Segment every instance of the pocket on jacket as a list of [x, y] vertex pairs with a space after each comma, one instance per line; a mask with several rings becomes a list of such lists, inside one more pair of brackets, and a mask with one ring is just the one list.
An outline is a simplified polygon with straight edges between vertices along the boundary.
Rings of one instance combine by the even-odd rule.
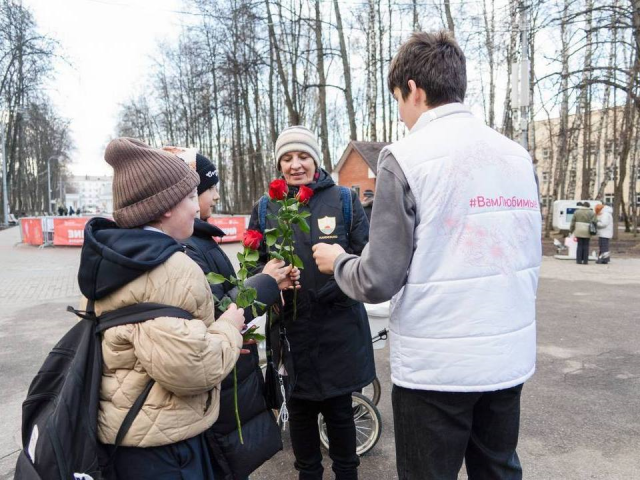
[[333, 305], [338, 308], [349, 308], [359, 303], [358, 301], [354, 300], [347, 296], [343, 294], [343, 298], [342, 298], [338, 301], [333, 302]]

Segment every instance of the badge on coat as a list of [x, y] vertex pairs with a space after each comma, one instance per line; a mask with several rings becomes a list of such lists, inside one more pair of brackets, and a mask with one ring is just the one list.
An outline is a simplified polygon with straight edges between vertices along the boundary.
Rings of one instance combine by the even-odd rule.
[[318, 219], [318, 225], [321, 232], [326, 235], [333, 233], [336, 227], [336, 218], [334, 217], [325, 216], [325, 217]]

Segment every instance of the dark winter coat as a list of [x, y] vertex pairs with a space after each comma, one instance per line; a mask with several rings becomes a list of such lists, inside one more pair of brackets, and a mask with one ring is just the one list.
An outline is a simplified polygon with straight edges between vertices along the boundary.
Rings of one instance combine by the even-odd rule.
[[[308, 206], [302, 207], [312, 214], [307, 219], [312, 232], [306, 234], [294, 226], [295, 251], [304, 263], [300, 281], [302, 288], [298, 291], [297, 318], [293, 322], [292, 291], [285, 294], [284, 322], [287, 328], [297, 380], [293, 397], [318, 401], [353, 392], [370, 383], [375, 377], [375, 368], [369, 323], [363, 304], [347, 297], [340, 289], [331, 275], [321, 274], [312, 256], [312, 245], [321, 242], [340, 245], [349, 253], [360, 254], [368, 240], [369, 224], [356, 194], [351, 192], [352, 214], [351, 225], [345, 225], [340, 189], [333, 181], [328, 173], [321, 169], [319, 179], [307, 186], [315, 190]], [[250, 229], [261, 230], [257, 203], [253, 210], [250, 222]], [[260, 262], [269, 261], [264, 241], [260, 251]], [[269, 202], [267, 212], [276, 215], [278, 206], [275, 202]], [[335, 223], [335, 229], [320, 229], [319, 219], [324, 219], [323, 225]], [[274, 228], [274, 221], [267, 216], [265, 228]], [[289, 196], [294, 196], [298, 189], [290, 186]]]
[[369, 222], [370, 222], [373, 205], [373, 198], [364, 198], [366, 199], [362, 202], [362, 206], [366, 216]]
[[[244, 444], [240, 444], [235, 417], [233, 390], [233, 376], [229, 375], [221, 384], [220, 413], [218, 419], [208, 433], [215, 441], [213, 448], [217, 466], [217, 475], [224, 474], [226, 478], [244, 478], [282, 448], [280, 433], [271, 410], [267, 409], [263, 394], [264, 383], [256, 346], [252, 345], [250, 355], [241, 355], [237, 363], [238, 401]], [[212, 237], [221, 237], [225, 235], [219, 228], [204, 221], [196, 219], [193, 236], [186, 241], [187, 253], [202, 269], [205, 273], [213, 272], [229, 278], [236, 275], [229, 259]], [[256, 288], [259, 301], [269, 305], [280, 299], [279, 291], [276, 281], [268, 275], [260, 274], [248, 280], [246, 284]], [[212, 293], [221, 301], [225, 296], [235, 300], [238, 290], [227, 281], [223, 284], [211, 285]], [[251, 321], [251, 312], [248, 308], [244, 316]], [[229, 472], [233, 472], [234, 476], [229, 476]]]

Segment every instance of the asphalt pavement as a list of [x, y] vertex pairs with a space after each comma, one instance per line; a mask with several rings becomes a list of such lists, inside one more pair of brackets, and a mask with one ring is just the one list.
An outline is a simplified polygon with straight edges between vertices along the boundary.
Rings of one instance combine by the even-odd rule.
[[[623, 480], [639, 478], [640, 444], [640, 259], [616, 258], [608, 265], [582, 265], [545, 256], [538, 294], [538, 353], [537, 372], [523, 389], [521, 431], [518, 453], [527, 479], [581, 479]], [[79, 295], [76, 283], [79, 248], [39, 248], [20, 245], [18, 228], [0, 231], [0, 402], [0, 479], [11, 478], [20, 444], [20, 425], [21, 405], [30, 382], [50, 349], [76, 320], [64, 310], [68, 304], [77, 306]], [[382, 436], [371, 452], [361, 458], [360, 478], [367, 480], [396, 479], [392, 415], [390, 397], [388, 346], [376, 352], [376, 368], [383, 388], [379, 408], [382, 419]], [[287, 480], [296, 478], [288, 432], [284, 432], [285, 449], [251, 475], [251, 480]], [[332, 478], [329, 458], [325, 454], [325, 479]], [[228, 245], [224, 247], [232, 253], [238, 250], [238, 245]], [[459, 479], [467, 478], [463, 471]]]

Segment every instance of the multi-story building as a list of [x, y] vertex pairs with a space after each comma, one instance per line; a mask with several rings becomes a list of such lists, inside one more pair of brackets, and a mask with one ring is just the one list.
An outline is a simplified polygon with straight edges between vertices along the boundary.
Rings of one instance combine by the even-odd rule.
[[[559, 188], [559, 197], [554, 200], [588, 200], [582, 197], [583, 164], [586, 160], [589, 174], [589, 190], [591, 198], [612, 205], [614, 197], [614, 180], [620, 177], [620, 151], [622, 147], [622, 126], [623, 108], [591, 111], [590, 130], [584, 127], [583, 119], [574, 115], [569, 116], [567, 142], [568, 158], [559, 158], [561, 139], [559, 135], [560, 119], [556, 118], [534, 122], [530, 138], [535, 138], [535, 147], [532, 153], [535, 162], [540, 185], [540, 191], [543, 207], [548, 208], [553, 191], [557, 168], [562, 163], [565, 170], [564, 183]], [[636, 134], [632, 139], [630, 151], [626, 163], [626, 174], [623, 186], [623, 199], [626, 205], [640, 206], [640, 142]]]
[[65, 203], [67, 207], [72, 207], [76, 211], [80, 208], [83, 213], [110, 213], [113, 211], [112, 180], [112, 176], [93, 176], [85, 175], [72, 177], [66, 186]]

